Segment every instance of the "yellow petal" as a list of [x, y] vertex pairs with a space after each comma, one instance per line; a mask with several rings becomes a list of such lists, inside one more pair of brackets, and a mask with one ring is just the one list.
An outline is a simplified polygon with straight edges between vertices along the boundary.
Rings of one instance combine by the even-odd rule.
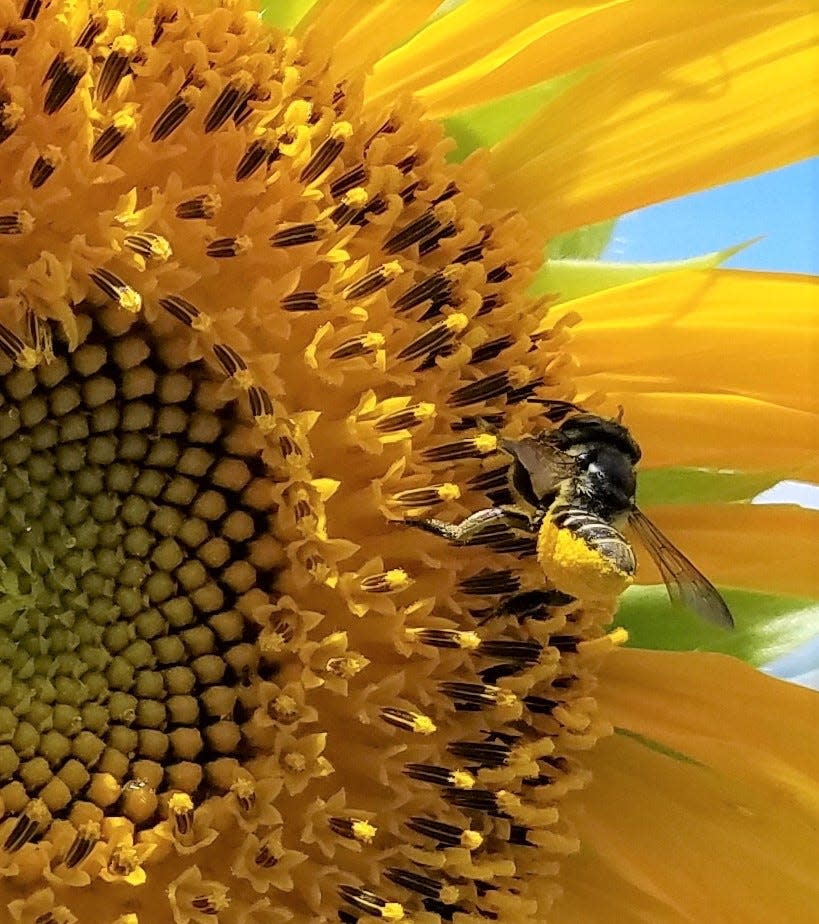
[[819, 14], [803, 3], [784, 3], [761, 11], [756, 4], [746, 4], [739, 15], [715, 22], [706, 13], [700, 26], [613, 56], [545, 108], [529, 123], [494, 149], [490, 167], [496, 180], [490, 201], [505, 208], [516, 205], [547, 237], [689, 192], [747, 176], [816, 154], [819, 149], [819, 133], [809, 130], [819, 111], [819, 95], [808, 90], [816, 84]]
[[334, 67], [341, 72], [367, 68], [408, 35], [420, 27], [440, 4], [434, 0], [414, 0], [410, 3], [400, 5], [400, 14], [393, 0], [319, 0], [299, 23], [297, 33], [302, 35], [310, 29], [319, 40], [332, 48]]
[[[799, 410], [819, 412], [819, 281], [815, 277], [722, 270], [665, 273], [633, 284], [611, 288], [565, 304], [565, 310], [577, 312], [583, 320], [573, 328], [570, 349], [579, 364], [578, 376], [606, 380], [605, 388], [620, 392], [635, 390], [682, 392], [707, 390], [728, 395], [741, 395]], [[764, 373], [760, 368], [760, 357], [764, 357]]]
[[643, 448], [643, 467], [683, 466], [752, 471], [774, 471], [811, 480], [815, 469], [819, 439], [816, 415], [741, 396], [651, 391], [651, 384], [643, 381], [609, 383], [604, 376], [586, 378], [579, 382], [581, 389], [602, 390], [607, 394], [609, 411], [621, 405], [625, 410], [625, 421]]
[[[686, 555], [715, 583], [766, 592], [819, 597], [819, 571], [816, 567], [816, 550], [819, 543], [819, 512], [792, 505], [725, 504], [672, 504], [647, 508], [646, 512]], [[641, 583], [659, 583], [662, 578], [648, 555], [640, 555], [639, 579]]]
[[[576, 797], [575, 823], [583, 846], [580, 854], [562, 863], [560, 881], [565, 895], [556, 902], [549, 919], [554, 924], [603, 924], [612, 920], [622, 924], [735, 924], [770, 924], [775, 921], [811, 921], [819, 900], [816, 818], [765, 788], [735, 776], [661, 754], [622, 735], [600, 742], [589, 760], [595, 776], [589, 789]], [[653, 703], [653, 689], [640, 689], [643, 700]], [[724, 690], [717, 709], [714, 703], [704, 704], [711, 713], [720, 713]], [[736, 760], [748, 758], [746, 753], [736, 752]]]
[[400, 92], [415, 92], [423, 99], [431, 115], [439, 117], [513, 93], [618, 52], [687, 29], [707, 16], [711, 20], [734, 14], [732, 10], [696, 0], [682, 4], [659, 4], [652, 0], [613, 0], [573, 5], [561, 10], [549, 10], [546, 4], [522, 3], [517, 0], [469, 0], [435, 21], [377, 64], [366, 91], [371, 99], [388, 99]]
[[[619, 648], [605, 661], [596, 695], [603, 715], [616, 726], [649, 738], [704, 764], [729, 777], [757, 788], [767, 788], [783, 809], [790, 804], [816, 816], [819, 812], [819, 790], [815, 784], [819, 770], [819, 693], [766, 675], [727, 655], [702, 652], [666, 652]], [[814, 851], [814, 864], [819, 855]]]

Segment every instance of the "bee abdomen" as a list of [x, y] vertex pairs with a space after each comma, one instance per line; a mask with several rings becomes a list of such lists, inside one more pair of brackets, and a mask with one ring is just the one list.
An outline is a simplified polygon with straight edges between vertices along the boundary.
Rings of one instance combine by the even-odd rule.
[[636, 561], [634, 553], [628, 541], [614, 526], [579, 507], [566, 506], [553, 509], [549, 514], [556, 527], [567, 530], [603, 557], [610, 561], [619, 571], [632, 576], [636, 569]]

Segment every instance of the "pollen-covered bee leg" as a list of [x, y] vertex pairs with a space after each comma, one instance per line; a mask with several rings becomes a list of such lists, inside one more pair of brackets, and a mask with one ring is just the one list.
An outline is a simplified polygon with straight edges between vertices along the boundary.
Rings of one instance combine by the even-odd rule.
[[458, 524], [450, 524], [434, 519], [413, 519], [404, 521], [447, 539], [456, 545], [485, 544], [496, 541], [499, 536], [510, 529], [516, 529], [530, 532], [537, 531], [530, 517], [524, 512], [507, 507], [494, 507], [475, 512]]

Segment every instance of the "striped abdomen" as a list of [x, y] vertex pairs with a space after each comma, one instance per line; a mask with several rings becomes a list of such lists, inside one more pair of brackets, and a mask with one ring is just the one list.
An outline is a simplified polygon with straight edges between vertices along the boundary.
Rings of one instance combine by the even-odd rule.
[[558, 528], [565, 529], [611, 563], [625, 574], [633, 575], [636, 569], [636, 561], [634, 553], [629, 543], [619, 531], [609, 523], [577, 506], [567, 505], [554, 507], [549, 511], [549, 517]]

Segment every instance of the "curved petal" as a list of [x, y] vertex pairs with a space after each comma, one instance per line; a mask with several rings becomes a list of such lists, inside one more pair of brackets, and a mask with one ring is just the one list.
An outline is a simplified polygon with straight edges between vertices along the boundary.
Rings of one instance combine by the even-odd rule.
[[[584, 848], [562, 864], [560, 881], [565, 893], [556, 903], [549, 920], [557, 924], [602, 924], [609, 921], [649, 924], [769, 924], [773, 921], [810, 921], [819, 901], [815, 860], [819, 846], [815, 813], [808, 813], [769, 787], [757, 785], [751, 773], [742, 778], [651, 750], [640, 742], [618, 735], [599, 743], [588, 759], [595, 776], [589, 788], [577, 798], [576, 826]], [[641, 699], [652, 702], [653, 695], [640, 691]], [[634, 661], [642, 652], [631, 652]]]
[[[379, 62], [366, 89], [373, 99], [389, 98], [400, 92], [415, 92], [423, 99], [432, 116], [442, 116], [504, 96], [651, 40], [685, 31], [705, 18], [733, 18], [736, 10], [696, 0], [682, 4], [659, 4], [652, 0], [620, 0], [570, 5], [566, 10], [547, 10], [547, 5], [516, 0], [467, 0]], [[757, 10], [774, 4], [756, 4]]]
[[[578, 314], [582, 320], [571, 331], [570, 349], [577, 361], [579, 377], [594, 377], [596, 387], [615, 392], [635, 390], [681, 392], [693, 391], [745, 396], [799, 410], [819, 412], [819, 281], [815, 277], [726, 270], [692, 270], [665, 274], [604, 290], [561, 306]], [[757, 363], [764, 354], [764, 375]]]
[[[767, 792], [783, 811], [796, 806], [819, 825], [819, 790], [815, 784], [819, 770], [819, 693], [765, 675], [740, 661], [721, 654], [694, 652], [664, 652], [617, 648], [605, 662], [596, 695], [603, 715], [616, 726], [627, 729], [706, 765], [730, 779]], [[814, 850], [813, 863], [819, 854]]]
[[[647, 508], [646, 512], [686, 555], [716, 583], [772, 593], [819, 597], [819, 571], [816, 567], [816, 550], [819, 543], [819, 512], [794, 505], [714, 504], [673, 504]], [[658, 583], [661, 578], [649, 555], [640, 555], [638, 578], [641, 583]]]
[[783, 3], [766, 10], [749, 4], [742, 15], [714, 22], [707, 14], [701, 24], [610, 58], [543, 110], [523, 128], [493, 149], [490, 166], [495, 182], [489, 201], [505, 208], [516, 205], [547, 236], [697, 190], [761, 172], [819, 152], [819, 133], [809, 130], [819, 114], [819, 96], [807, 89], [815, 85], [819, 36], [819, 15], [803, 3]]
[[435, 0], [416, 0], [397, 9], [395, 0], [318, 0], [300, 22], [296, 30], [300, 35], [312, 30], [320, 41], [332, 47], [334, 66], [340, 71], [365, 70], [407, 36], [420, 27], [440, 4]]

